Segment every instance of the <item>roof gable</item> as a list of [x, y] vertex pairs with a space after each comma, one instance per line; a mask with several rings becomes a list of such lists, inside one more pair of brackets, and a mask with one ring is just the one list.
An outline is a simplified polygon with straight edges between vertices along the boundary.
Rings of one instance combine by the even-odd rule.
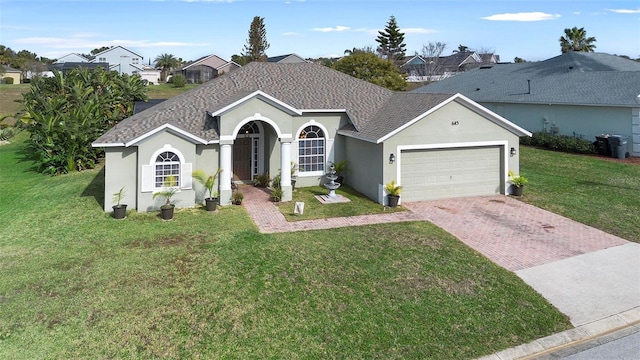
[[98, 57], [117, 50], [123, 50], [141, 58], [141, 59], [144, 58], [140, 55], [132, 51], [121, 46], [115, 46], [94, 55], [96, 60]]

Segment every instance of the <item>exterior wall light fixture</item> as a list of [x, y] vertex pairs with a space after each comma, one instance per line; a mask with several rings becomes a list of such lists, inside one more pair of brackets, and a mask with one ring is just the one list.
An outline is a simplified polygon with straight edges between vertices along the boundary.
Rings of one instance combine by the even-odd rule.
[[389, 163], [392, 164], [395, 162], [395, 158], [396, 159], [394, 154], [392, 152], [389, 156]]
[[515, 147], [511, 147], [510, 151], [510, 155], [511, 157], [515, 156], [517, 152], [516, 153], [516, 149]]

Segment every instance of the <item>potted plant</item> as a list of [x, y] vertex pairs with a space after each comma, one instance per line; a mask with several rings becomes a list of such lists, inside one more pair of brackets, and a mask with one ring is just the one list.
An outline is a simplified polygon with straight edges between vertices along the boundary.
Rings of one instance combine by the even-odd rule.
[[208, 175], [202, 170], [195, 170], [192, 174], [193, 178], [205, 187], [209, 193], [209, 197], [205, 198], [205, 202], [207, 211], [215, 211], [218, 200], [218, 193], [213, 191], [217, 177], [221, 173], [222, 169], [219, 168], [215, 173]]
[[171, 203], [171, 199], [178, 192], [178, 187], [174, 185], [176, 181], [174, 176], [167, 176], [164, 181], [164, 190], [154, 193], [153, 196], [154, 199], [159, 196], [164, 197], [166, 200], [165, 204], [161, 206], [161, 216], [163, 220], [169, 220], [173, 219], [174, 209], [175, 205]]
[[344, 178], [345, 174], [349, 171], [348, 165], [348, 161], [346, 160], [340, 160], [342, 161], [334, 162], [332, 163], [336, 172], [337, 177], [336, 182], [342, 184], [344, 183]]
[[233, 193], [232, 198], [232, 203], [236, 205], [241, 205], [244, 197], [244, 195], [242, 192], [238, 191], [237, 191]]
[[509, 174], [509, 180], [512, 184], [512, 195], [517, 196], [522, 196], [523, 190], [524, 185], [528, 183], [528, 179], [521, 175], [515, 175], [513, 171], [510, 170], [508, 174]]
[[112, 207], [113, 209], [113, 217], [116, 219], [124, 219], [126, 216], [126, 211], [127, 205], [125, 204], [121, 204], [121, 202], [125, 194], [125, 187], [123, 186], [119, 191], [113, 194], [113, 201], [117, 204]]
[[258, 175], [254, 177], [254, 186], [264, 188], [268, 187], [270, 180], [270, 175], [266, 172], [261, 175]]
[[396, 184], [395, 180], [392, 180], [392, 181], [386, 184], [385, 187], [385, 191], [387, 192], [388, 204], [389, 207], [397, 207], [402, 189], [402, 186]]

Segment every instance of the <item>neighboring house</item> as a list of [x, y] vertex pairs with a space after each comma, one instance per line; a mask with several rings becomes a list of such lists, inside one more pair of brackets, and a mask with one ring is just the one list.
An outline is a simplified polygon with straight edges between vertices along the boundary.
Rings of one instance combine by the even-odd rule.
[[272, 63], [303, 63], [310, 62], [296, 54], [292, 53], [293, 54], [279, 55], [281, 56], [269, 57], [267, 58], [267, 62]]
[[160, 76], [161, 71], [149, 65], [143, 65], [132, 65], [136, 70], [133, 71], [133, 74], [139, 74], [142, 80], [146, 80], [150, 84], [155, 85], [159, 84]]
[[232, 61], [228, 61], [214, 54], [208, 55], [186, 64], [180, 68], [173, 71], [172, 74], [181, 74], [185, 76], [187, 83], [194, 84], [204, 83], [221, 75], [233, 71], [241, 66]]
[[8, 78], [12, 79], [12, 83], [15, 84], [20, 84], [21, 82], [22, 72], [19, 70], [10, 67], [5, 65], [2, 65], [2, 69], [0, 72], [0, 83], [6, 84]]
[[[89, 62], [72, 62], [68, 62], [60, 63], [54, 63], [48, 66], [50, 71], [56, 70], [60, 72], [65, 73], [74, 69], [79, 69], [77, 68], [92, 70], [98, 68], [102, 68], [109, 72], [109, 63], [103, 62], [105, 63]], [[46, 75], [46, 77], [50, 77], [54, 75], [50, 75]]]
[[144, 58], [140, 55], [121, 46], [114, 46], [95, 55], [94, 59], [89, 61], [92, 63], [109, 63], [109, 70], [116, 71], [121, 74], [125, 73], [131, 75], [139, 71], [141, 66], [144, 64]]
[[[285, 201], [292, 200], [291, 162], [298, 165], [296, 186], [323, 185], [331, 163], [346, 159], [350, 168], [345, 182], [359, 192], [382, 204], [387, 202], [384, 185], [393, 180], [405, 187], [401, 200], [410, 201], [462, 196], [504, 194], [508, 192], [508, 170], [519, 170], [519, 137], [530, 133], [460, 94], [417, 94], [391, 91], [321, 65], [309, 63], [284, 64], [252, 62], [230, 73], [160, 103], [126, 119], [94, 141], [93, 146], [105, 148], [105, 199], [123, 187], [127, 189], [126, 203], [141, 212], [157, 209], [162, 205], [161, 199], [153, 200], [153, 193], [161, 191], [168, 176], [174, 176], [179, 192], [175, 197], [177, 207], [192, 207], [206, 196], [204, 189], [194, 184], [191, 175], [196, 168], [213, 174], [220, 167], [219, 189], [221, 205], [230, 204], [233, 183], [250, 183], [255, 177], [264, 173], [281, 176]], [[105, 202], [105, 211], [110, 211], [112, 204]]]
[[89, 62], [90, 60], [83, 56], [79, 54], [74, 53], [70, 53], [58, 59], [54, 62], [55, 64], [68, 62], [77, 63], [85, 62]]
[[469, 70], [485, 65], [495, 64], [499, 62], [499, 56], [494, 54], [482, 54], [470, 51], [458, 52], [448, 56], [441, 56], [437, 58], [430, 58], [417, 55], [406, 57], [404, 63], [400, 66], [401, 70], [407, 73], [407, 81], [412, 82], [439, 81]]
[[640, 63], [629, 59], [603, 53], [581, 52], [570, 52], [539, 62], [489, 65], [416, 89], [415, 93], [460, 93], [532, 132], [544, 131], [583, 138], [594, 141], [599, 134], [615, 134], [627, 137], [628, 151], [632, 156], [640, 156]]

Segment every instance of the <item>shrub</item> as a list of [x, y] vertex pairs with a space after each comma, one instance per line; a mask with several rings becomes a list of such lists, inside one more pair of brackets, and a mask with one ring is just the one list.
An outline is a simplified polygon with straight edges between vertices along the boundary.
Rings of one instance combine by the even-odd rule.
[[172, 76], [170, 82], [172, 85], [172, 86], [176, 88], [180, 88], [185, 87], [186, 83], [186, 79], [184, 75], [180, 74], [175, 74], [177, 75]]
[[265, 188], [269, 185], [270, 181], [270, 177], [268, 173], [265, 172], [264, 174], [256, 176], [254, 179], [254, 186], [259, 187]]
[[5, 127], [7, 128], [0, 128], [0, 140], [3, 141], [9, 140], [11, 138], [16, 134], [15, 128], [9, 127]]
[[589, 141], [589, 140], [571, 136], [553, 134], [543, 131], [541, 132], [534, 132], [532, 137], [525, 136], [520, 138], [520, 144], [538, 147], [558, 151], [570, 153], [589, 154], [596, 153], [596, 148], [593, 142]]

